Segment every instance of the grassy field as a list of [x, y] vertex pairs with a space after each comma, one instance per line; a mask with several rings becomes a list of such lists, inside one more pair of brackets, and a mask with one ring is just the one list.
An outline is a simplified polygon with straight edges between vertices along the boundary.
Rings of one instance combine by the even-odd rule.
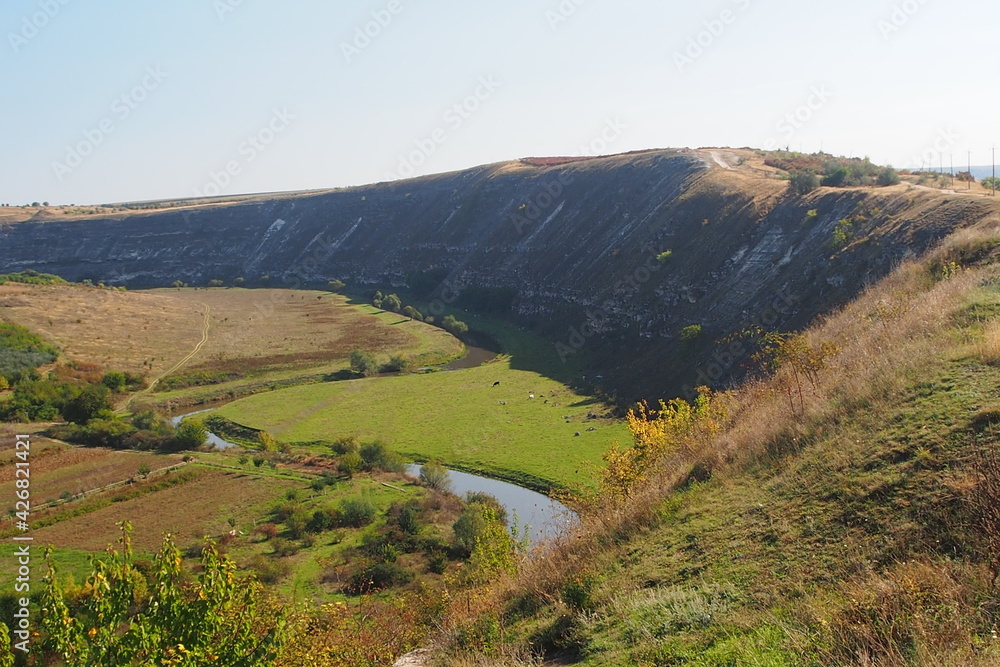
[[241, 424], [270, 432], [281, 441], [322, 450], [321, 444], [352, 433], [363, 439], [384, 438], [395, 451], [419, 461], [437, 460], [455, 468], [510, 480], [537, 488], [587, 486], [593, 468], [612, 441], [627, 441], [627, 432], [620, 422], [608, 419], [588, 419], [589, 414], [603, 415], [605, 407], [591, 398], [580, 396], [557, 382], [530, 371], [512, 369], [510, 361], [503, 359], [473, 369], [361, 380], [296, 387], [258, 395], [229, 404], [217, 411], [219, 415]]
[[[298, 464], [257, 467], [237, 451], [192, 453], [192, 462], [178, 470], [141, 480], [136, 471], [144, 463], [151, 468], [181, 461], [179, 457], [157, 457], [147, 454], [72, 447], [36, 436], [33, 440], [32, 491], [40, 499], [63, 487], [75, 494], [83, 479], [98, 485], [135, 479], [135, 485], [118, 486], [68, 500], [48, 509], [36, 509], [31, 516], [35, 547], [53, 547], [53, 558], [62, 575], [80, 582], [89, 570], [89, 556], [99, 555], [120, 538], [119, 522], [128, 521], [133, 525], [132, 541], [137, 553], [152, 554], [158, 550], [166, 533], [192, 556], [207, 539], [217, 540], [225, 551], [243, 567], [252, 567], [257, 558], [278, 564], [285, 572], [276, 583], [278, 590], [296, 599], [320, 602], [343, 598], [342, 588], [358, 564], [358, 547], [388, 522], [386, 511], [396, 503], [411, 502], [421, 504], [422, 539], [429, 537], [446, 544], [450, 539], [450, 527], [462, 508], [457, 499], [433, 494], [405, 475], [387, 473], [361, 474], [352, 479], [343, 478], [317, 491], [311, 484], [324, 468]], [[376, 521], [363, 529], [343, 528], [316, 535], [313, 542], [296, 542], [295, 554], [277, 555], [273, 543], [254, 532], [258, 525], [275, 521], [274, 508], [282, 503], [310, 513], [338, 506], [343, 499], [364, 497], [376, 507]], [[419, 573], [424, 582], [441, 576], [427, 572], [426, 554], [415, 553], [402, 555], [399, 564]], [[4, 536], [17, 534], [9, 520], [0, 527]], [[13, 553], [13, 543], [0, 544], [0, 556]], [[11, 581], [0, 587], [0, 596], [11, 593]], [[66, 480], [78, 474], [81, 480], [68, 486]], [[0, 465], [0, 476], [10, 466]], [[288, 537], [282, 528], [278, 536]]]
[[326, 292], [283, 290], [209, 289], [171, 289], [131, 292], [74, 286], [38, 286], [9, 284], [0, 286], [0, 303], [4, 318], [27, 327], [59, 346], [68, 361], [143, 375], [151, 381], [163, 378], [161, 387], [141, 398], [140, 404], [187, 405], [238, 395], [244, 386], [293, 381], [304, 376], [318, 378], [347, 368], [350, 351], [359, 348], [387, 361], [390, 355], [404, 356], [417, 365], [439, 363], [461, 355], [463, 344], [443, 330], [368, 306], [349, 304], [346, 297]]

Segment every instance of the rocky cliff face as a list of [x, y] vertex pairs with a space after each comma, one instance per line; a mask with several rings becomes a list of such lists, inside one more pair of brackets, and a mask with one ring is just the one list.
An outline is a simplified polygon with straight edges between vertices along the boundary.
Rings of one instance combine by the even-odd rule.
[[[741, 169], [727, 170], [716, 165], [708, 154], [695, 151], [654, 151], [603, 158], [579, 160], [523, 160], [408, 181], [310, 194], [80, 220], [28, 221], [0, 226], [0, 272], [35, 269], [76, 281], [88, 279], [137, 288], [167, 286], [177, 279], [195, 285], [244, 276], [251, 285], [267, 274], [273, 284], [324, 284], [335, 277], [355, 286], [402, 286], [415, 274], [437, 277], [438, 285], [427, 298], [434, 310], [454, 302], [469, 288], [507, 288], [516, 294], [510, 315], [551, 339], [554, 360], [584, 356], [608, 389], [625, 396], [678, 394], [698, 380], [722, 381], [737, 368], [725, 347], [712, 342], [755, 321], [772, 328], [796, 327], [846, 300], [908, 255], [921, 252], [958, 226], [971, 225], [994, 212], [987, 202], [893, 188], [882, 191], [822, 189], [803, 199], [786, 195], [784, 182]], [[703, 326], [698, 340], [681, 342], [681, 329], [694, 324]], [[835, 230], [848, 219], [847, 240], [834, 244]]]

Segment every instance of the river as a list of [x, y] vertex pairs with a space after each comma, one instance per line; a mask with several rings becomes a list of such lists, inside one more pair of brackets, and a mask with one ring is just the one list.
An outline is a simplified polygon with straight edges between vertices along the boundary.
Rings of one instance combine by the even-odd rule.
[[[510, 483], [459, 471], [449, 470], [452, 492], [463, 497], [469, 492], [483, 492], [495, 497], [506, 508], [511, 524], [516, 519], [518, 527], [533, 546], [554, 537], [576, 521], [576, 515], [567, 507], [539, 493]], [[467, 345], [465, 356], [444, 366], [448, 371], [474, 368], [495, 358], [498, 353], [482, 347]], [[225, 450], [239, 447], [209, 431], [207, 440], [217, 450]], [[172, 417], [169, 421], [176, 426], [187, 417], [214, 411], [218, 406]], [[415, 464], [408, 466], [408, 473], [418, 478], [421, 466]]]

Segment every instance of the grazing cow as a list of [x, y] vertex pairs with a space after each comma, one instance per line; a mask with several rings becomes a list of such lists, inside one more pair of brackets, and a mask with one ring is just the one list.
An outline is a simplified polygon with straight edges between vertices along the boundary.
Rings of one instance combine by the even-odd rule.
[[528, 397], [530, 398], [528, 399], [534, 399], [535, 397], [536, 396], [532, 393], [529, 393]]
[[495, 387], [500, 386], [501, 382], [499, 381], [495, 381], [492, 386]]

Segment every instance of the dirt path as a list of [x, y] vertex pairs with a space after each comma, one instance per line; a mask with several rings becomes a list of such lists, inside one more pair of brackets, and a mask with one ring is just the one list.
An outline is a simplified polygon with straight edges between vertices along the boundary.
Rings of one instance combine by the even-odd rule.
[[202, 337], [200, 341], [192, 350], [192, 351], [172, 367], [165, 371], [154, 379], [145, 389], [131, 396], [128, 400], [122, 407], [118, 409], [119, 413], [126, 412], [135, 399], [151, 393], [162, 379], [177, 371], [188, 363], [201, 350], [208, 340], [211, 322], [210, 323], [211, 309], [207, 304], [203, 304], [205, 309], [202, 330]]

